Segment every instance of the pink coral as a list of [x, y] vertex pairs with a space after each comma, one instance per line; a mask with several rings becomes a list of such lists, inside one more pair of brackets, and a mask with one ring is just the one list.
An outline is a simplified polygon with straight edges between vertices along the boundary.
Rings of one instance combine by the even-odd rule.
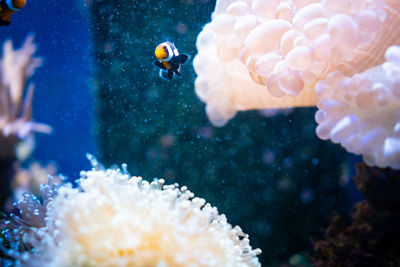
[[386, 62], [381, 65], [374, 67], [352, 77], [345, 77], [339, 72], [332, 73], [327, 79], [317, 84], [317, 95], [319, 99], [318, 110], [315, 117], [319, 125], [316, 130], [318, 136], [322, 139], [330, 139], [334, 142], [342, 144], [348, 151], [357, 154], [362, 154], [365, 162], [369, 165], [375, 165], [382, 168], [389, 166], [395, 169], [400, 169], [400, 46], [393, 46], [386, 50]]

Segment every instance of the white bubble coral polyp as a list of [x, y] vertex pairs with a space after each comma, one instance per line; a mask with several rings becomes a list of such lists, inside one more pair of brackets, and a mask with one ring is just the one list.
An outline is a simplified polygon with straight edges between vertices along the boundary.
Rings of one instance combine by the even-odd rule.
[[20, 258], [28, 265], [34, 263], [41, 266], [260, 266], [257, 256], [261, 251], [257, 249], [253, 250], [249, 244], [248, 236], [237, 226], [232, 228], [224, 215], [219, 215], [217, 209], [209, 204], [203, 199], [197, 198], [184, 186], [179, 189], [177, 185], [164, 185], [162, 178], [149, 183], [138, 177], [130, 177], [127, 172], [116, 169], [98, 170], [82, 172], [78, 190], [66, 185], [58, 187], [58, 194], [48, 203], [44, 227], [25, 238], [34, 247], [33, 252]]
[[365, 162], [370, 165], [376, 165], [383, 168], [389, 166], [395, 169], [400, 169], [400, 46], [392, 46], [386, 52], [386, 59], [385, 63], [349, 78], [345, 78], [338, 72], [333, 73], [325, 80], [317, 83], [317, 95], [320, 100], [315, 118], [318, 123], [317, 134], [321, 139], [330, 139], [336, 143], [340, 143], [350, 152], [363, 155]]

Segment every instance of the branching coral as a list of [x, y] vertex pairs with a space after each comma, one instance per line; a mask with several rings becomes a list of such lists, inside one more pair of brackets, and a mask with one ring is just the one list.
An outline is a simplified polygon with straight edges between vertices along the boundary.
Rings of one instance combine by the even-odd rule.
[[3, 56], [0, 62], [0, 144], [1, 148], [0, 153], [0, 157], [6, 157], [14, 154], [14, 151], [17, 141], [26, 138], [31, 132], [37, 132], [50, 133], [51, 129], [48, 125], [32, 122], [32, 104], [34, 88], [32, 84], [29, 85], [24, 100], [23, 99], [27, 81], [33, 74], [36, 68], [41, 65], [41, 59], [33, 57], [36, 47], [33, 43], [33, 37], [28, 37], [22, 48], [18, 50], [14, 50], [11, 41], [5, 41], [3, 49]]
[[[68, 183], [52, 189], [47, 185], [42, 188], [44, 204], [40, 204], [38, 200], [28, 195], [17, 204], [21, 213], [8, 223], [8, 227], [18, 231], [10, 231], [6, 234], [15, 250], [11, 255], [19, 259], [19, 265], [58, 266], [259, 266], [257, 256], [260, 252], [259, 248], [254, 250], [250, 247], [248, 236], [237, 226], [232, 228], [224, 215], [219, 215], [217, 209], [200, 198], [196, 198], [184, 185], [179, 190], [178, 185], [164, 185], [164, 180], [160, 179], [150, 183], [139, 177], [130, 177], [126, 170], [112, 169], [104, 170], [92, 157], [92, 162], [96, 169], [82, 173], [78, 188], [72, 188]], [[25, 246], [34, 248], [26, 252], [18, 252], [21, 248], [15, 247], [23, 237]]]
[[[384, 62], [384, 53], [388, 47], [398, 43], [400, 39], [400, 2], [395, 0], [381, 0], [377, 1], [359, 0], [355, 1], [343, 0], [260, 0], [235, 1], [220, 0], [217, 4], [210, 23], [206, 25], [197, 40], [198, 55], [194, 58], [194, 66], [198, 77], [195, 84], [196, 92], [200, 99], [206, 102], [206, 112], [212, 123], [217, 126], [223, 126], [238, 110], [310, 106], [330, 99], [315, 96], [315, 86], [318, 81], [329, 86], [333, 86], [332, 77], [348, 77], [367, 70]], [[379, 126], [390, 129], [385, 140], [387, 149], [361, 148], [350, 148], [343, 144], [348, 150], [363, 154], [367, 164], [400, 168], [397, 150], [399, 139], [398, 134], [390, 135], [399, 118], [392, 118], [400, 101], [396, 98], [378, 112], [377, 116], [372, 115], [373, 120], [378, 121], [390, 113], [390, 118], [386, 118]], [[366, 96], [366, 90], [361, 86], [351, 90], [358, 90], [358, 101], [362, 102], [366, 111], [370, 101], [375, 102], [384, 101], [379, 93]], [[391, 81], [379, 77], [383, 66], [371, 70], [364, 75], [372, 75], [384, 86], [389, 83], [396, 87], [394, 82], [397, 72], [390, 73]], [[375, 110], [378, 106], [369, 106], [368, 110]], [[342, 113], [338, 112], [334, 117], [340, 118]], [[376, 127], [368, 126], [365, 132]], [[370, 119], [361, 124], [370, 124]], [[367, 97], [371, 100], [360, 100]], [[323, 102], [317, 106], [322, 107]]]

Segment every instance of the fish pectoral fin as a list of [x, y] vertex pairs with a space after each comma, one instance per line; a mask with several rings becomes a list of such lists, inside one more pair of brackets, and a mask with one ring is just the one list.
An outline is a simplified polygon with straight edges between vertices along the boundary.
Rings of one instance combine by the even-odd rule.
[[176, 61], [180, 64], [184, 64], [187, 60], [189, 57], [189, 56], [185, 54], [181, 54], [176, 57]]
[[152, 63], [157, 67], [165, 70], [167, 68], [159, 61], [157, 60]]
[[182, 76], [181, 75], [179, 71], [179, 69], [173, 69], [173, 73], [174, 71], [178, 76]]

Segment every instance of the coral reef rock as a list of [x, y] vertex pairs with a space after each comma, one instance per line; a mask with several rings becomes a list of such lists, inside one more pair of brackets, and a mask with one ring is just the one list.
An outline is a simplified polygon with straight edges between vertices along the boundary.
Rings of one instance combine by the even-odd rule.
[[379, 266], [400, 266], [400, 248], [399, 244], [400, 232], [399, 228], [400, 216], [400, 171], [395, 171], [388, 168], [384, 169], [367, 167], [364, 163], [357, 166], [357, 174], [354, 180], [358, 188], [365, 196], [366, 200], [356, 204], [352, 216], [352, 221], [349, 226], [344, 219], [337, 215], [333, 219], [326, 231], [324, 240], [319, 241], [314, 243], [314, 251], [312, 255], [314, 266], [329, 267], [337, 266], [350, 267]]

